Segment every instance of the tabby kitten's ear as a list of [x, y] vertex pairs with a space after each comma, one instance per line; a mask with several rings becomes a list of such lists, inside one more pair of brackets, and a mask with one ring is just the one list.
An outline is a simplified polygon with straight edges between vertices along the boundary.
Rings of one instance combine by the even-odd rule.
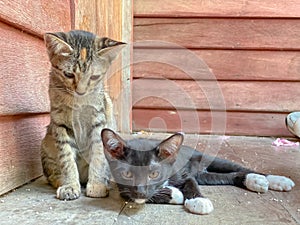
[[109, 62], [111, 62], [117, 57], [121, 50], [125, 47], [126, 43], [113, 40], [109, 38], [104, 37], [102, 38], [96, 37], [95, 44], [96, 42], [97, 49], [97, 53], [99, 56], [103, 56], [107, 58], [108, 58]]
[[118, 135], [113, 131], [109, 129], [106, 128], [101, 131], [101, 136], [104, 148], [104, 151], [107, 158], [108, 156], [108, 159], [120, 159], [124, 157], [124, 153], [125, 141]]
[[181, 144], [183, 143], [184, 137], [183, 133], [177, 133], [173, 135], [160, 143], [158, 147], [158, 157], [163, 160], [165, 160], [165, 159], [171, 162], [174, 162], [176, 159], [176, 157], [180, 149]]
[[44, 39], [48, 53], [49, 58], [52, 64], [53, 63], [54, 63], [56, 57], [59, 56], [67, 56], [73, 53], [73, 48], [67, 43], [60, 38], [54, 33], [47, 33], [44, 35]]

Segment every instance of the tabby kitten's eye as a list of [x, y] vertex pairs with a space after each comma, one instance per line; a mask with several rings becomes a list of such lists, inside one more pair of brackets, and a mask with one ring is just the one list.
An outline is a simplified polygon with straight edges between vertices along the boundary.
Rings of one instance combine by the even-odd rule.
[[158, 177], [159, 176], [159, 172], [157, 171], [152, 171], [149, 175], [150, 180], [151, 179], [154, 179]]
[[96, 80], [100, 78], [100, 75], [94, 75], [89, 78], [92, 80]]
[[133, 174], [129, 171], [122, 171], [121, 174], [124, 178], [129, 179], [133, 177]]
[[72, 73], [64, 72], [64, 76], [68, 78], [74, 78], [74, 74]]

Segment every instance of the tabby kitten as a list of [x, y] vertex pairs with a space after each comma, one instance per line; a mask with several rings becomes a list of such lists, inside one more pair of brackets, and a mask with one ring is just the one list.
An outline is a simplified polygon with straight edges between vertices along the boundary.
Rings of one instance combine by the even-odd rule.
[[119, 188], [120, 195], [128, 201], [132, 201], [141, 204], [146, 202], [153, 203], [157, 203], [184, 204], [187, 210], [196, 214], [207, 214], [213, 211], [213, 205], [211, 201], [203, 196], [200, 192], [198, 184], [207, 185], [232, 185], [248, 189], [255, 192], [265, 192], [269, 189], [280, 191], [290, 191], [294, 186], [294, 182], [289, 178], [282, 176], [268, 175], [260, 174], [239, 165], [223, 159], [211, 157], [182, 144], [184, 138], [182, 133], [177, 133], [162, 141], [145, 139], [134, 139], [126, 141], [110, 129], [103, 129], [101, 133], [106, 158], [108, 161], [112, 175]]
[[86, 195], [90, 197], [103, 197], [107, 196], [108, 166], [103, 153], [103, 147], [100, 136], [101, 129], [104, 127], [116, 128], [111, 99], [104, 88], [104, 78], [112, 62], [116, 57], [125, 43], [115, 41], [108, 38], [101, 38], [89, 32], [77, 30], [68, 32], [46, 33], [44, 37], [46, 46], [51, 64], [49, 92], [51, 110], [50, 114], [51, 120], [41, 146], [41, 157], [44, 174], [47, 178], [50, 184], [57, 189], [57, 198], [64, 200], [71, 200], [76, 199], [80, 196], [81, 190], [81, 183], [86, 184]]

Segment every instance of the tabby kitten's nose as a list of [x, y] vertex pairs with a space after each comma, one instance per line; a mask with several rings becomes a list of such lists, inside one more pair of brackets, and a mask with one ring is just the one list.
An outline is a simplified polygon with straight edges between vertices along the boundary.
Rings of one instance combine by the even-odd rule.
[[77, 94], [81, 96], [85, 94], [85, 92], [82, 92], [76, 91], [76, 95]]

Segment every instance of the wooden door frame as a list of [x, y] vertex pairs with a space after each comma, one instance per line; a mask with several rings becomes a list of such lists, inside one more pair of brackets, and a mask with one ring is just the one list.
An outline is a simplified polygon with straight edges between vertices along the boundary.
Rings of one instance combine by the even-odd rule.
[[110, 38], [128, 43], [128, 47], [123, 49], [122, 54], [114, 64], [115, 68], [122, 68], [122, 70], [115, 73], [107, 82], [109, 89], [110, 95], [113, 101], [115, 110], [115, 115], [117, 120], [118, 130], [123, 133], [127, 133], [131, 132], [132, 124], [132, 115], [131, 111], [132, 107], [131, 82], [132, 78], [131, 73], [132, 73], [130, 64], [132, 53], [131, 42], [132, 44], [133, 10], [133, 5], [132, 0], [71, 0], [72, 14], [72, 29], [80, 29], [89, 31], [101, 36], [105, 36]]

